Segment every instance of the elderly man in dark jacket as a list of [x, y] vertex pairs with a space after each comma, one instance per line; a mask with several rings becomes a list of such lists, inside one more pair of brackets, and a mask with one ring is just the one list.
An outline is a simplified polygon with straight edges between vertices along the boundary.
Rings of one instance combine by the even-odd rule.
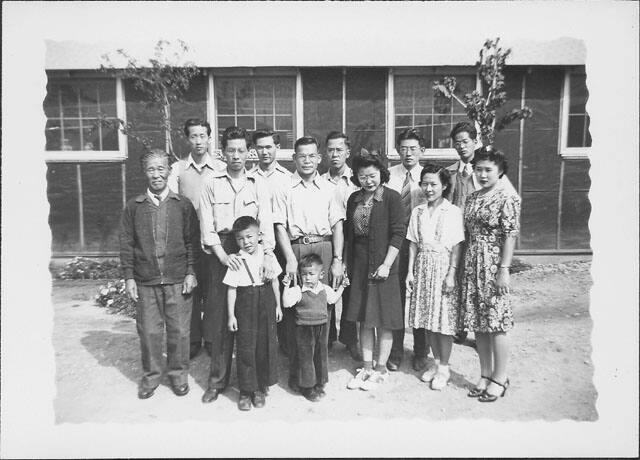
[[195, 248], [199, 243], [199, 228], [196, 212], [190, 200], [169, 190], [167, 182], [170, 171], [168, 155], [162, 150], [155, 149], [141, 156], [142, 168], [148, 181], [147, 192], [128, 201], [123, 212], [120, 237], [120, 258], [128, 295], [136, 302], [136, 322], [141, 344], [142, 362], [144, 374], [138, 390], [138, 398], [145, 399], [151, 397], [161, 380], [163, 368], [163, 334], [166, 326], [168, 373], [175, 395], [182, 396], [188, 394], [189, 334], [193, 300], [192, 291], [197, 284], [195, 276], [196, 254]]

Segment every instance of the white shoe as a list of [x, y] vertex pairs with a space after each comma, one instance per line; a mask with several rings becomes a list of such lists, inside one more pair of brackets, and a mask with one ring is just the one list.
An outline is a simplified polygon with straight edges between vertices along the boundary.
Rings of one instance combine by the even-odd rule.
[[434, 365], [422, 374], [421, 379], [424, 382], [431, 382], [436, 374], [438, 369], [436, 365]]
[[433, 378], [431, 382], [431, 389], [440, 391], [446, 388], [448, 382], [450, 377], [450, 373], [448, 369], [445, 371], [440, 368]]
[[347, 387], [349, 389], [361, 389], [365, 383], [370, 377], [373, 373], [373, 371], [368, 371], [362, 368], [358, 370], [358, 373], [348, 382]]
[[369, 377], [363, 384], [360, 389], [364, 391], [369, 391], [374, 389], [380, 384], [384, 383], [389, 373], [385, 372], [374, 371]]

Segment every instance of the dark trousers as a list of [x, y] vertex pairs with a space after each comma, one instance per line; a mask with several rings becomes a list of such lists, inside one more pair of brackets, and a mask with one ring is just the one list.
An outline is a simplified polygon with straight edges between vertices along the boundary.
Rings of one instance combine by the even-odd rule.
[[[212, 343], [212, 348], [209, 380], [208, 387], [223, 390], [228, 384], [231, 371], [232, 356], [234, 344], [234, 333], [228, 330], [227, 295], [227, 287], [222, 283], [227, 267], [221, 264], [218, 258], [214, 254], [211, 258], [211, 267], [207, 298], [204, 311], [203, 322], [204, 340]], [[237, 252], [238, 248], [233, 235], [220, 235], [222, 246], [228, 254]]]
[[236, 360], [239, 388], [241, 392], [251, 393], [277, 383], [278, 373], [276, 330], [276, 301], [271, 284], [259, 286], [238, 287], [235, 308], [235, 314], [238, 325], [236, 336], [237, 351]]
[[325, 324], [305, 326], [303, 325], [296, 325], [295, 330], [295, 334], [298, 357], [297, 380], [300, 388], [310, 388], [316, 385], [325, 385], [328, 381], [328, 329], [326, 322]]
[[[293, 243], [291, 244], [293, 252], [297, 260], [306, 255], [312, 253], [318, 254], [323, 259], [324, 273], [324, 277], [321, 281], [326, 284], [329, 284], [328, 275], [333, 257], [332, 244], [329, 240], [310, 244]], [[295, 382], [298, 366], [297, 364], [295, 311], [292, 307], [291, 309], [284, 309], [282, 322], [285, 332], [289, 362], [290, 378]], [[340, 323], [340, 341], [347, 345], [355, 345], [357, 342], [357, 331], [355, 322], [346, 321], [344, 311]], [[332, 304], [329, 308], [330, 319], [328, 327], [328, 341], [332, 336], [332, 329], [334, 340], [337, 335], [335, 316], [335, 309]]]
[[203, 335], [203, 323], [202, 316], [203, 310], [206, 304], [206, 299], [208, 292], [210, 277], [210, 272], [212, 259], [217, 257], [214, 255], [210, 255], [200, 251], [199, 255], [198, 264], [196, 268], [196, 276], [198, 285], [193, 292], [193, 306], [190, 330], [190, 343], [201, 343]]
[[168, 375], [173, 385], [181, 385], [187, 383], [189, 363], [189, 327], [191, 318], [193, 295], [182, 295], [182, 283], [161, 285], [145, 286], [137, 283], [139, 298], [136, 307], [136, 323], [141, 346], [142, 364], [144, 374], [141, 383], [141, 387], [148, 390], [156, 388], [160, 382], [164, 365], [163, 350], [163, 340], [166, 327], [166, 343]]
[[[405, 284], [408, 271], [408, 263], [410, 242], [405, 239], [398, 255], [398, 265], [403, 318], [405, 314], [406, 284]], [[404, 352], [404, 344], [405, 328], [393, 330], [393, 341], [389, 359], [392, 362], [399, 364], [402, 360]], [[415, 357], [426, 357], [429, 351], [426, 341], [426, 330], [423, 328], [414, 328], [413, 333], [414, 343], [413, 350]]]

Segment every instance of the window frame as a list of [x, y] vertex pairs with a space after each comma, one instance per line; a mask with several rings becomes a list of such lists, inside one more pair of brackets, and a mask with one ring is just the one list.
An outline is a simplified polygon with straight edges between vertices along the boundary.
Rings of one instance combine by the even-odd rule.
[[[428, 66], [426, 67], [411, 67], [407, 68], [393, 67], [388, 67], [387, 102], [388, 106], [387, 117], [387, 155], [389, 159], [399, 160], [400, 157], [395, 147], [395, 120], [396, 116], [394, 90], [395, 92], [395, 77], [420, 77], [425, 78], [436, 77], [442, 75], [469, 75], [474, 74], [476, 82], [476, 90], [481, 91], [481, 82], [478, 73], [474, 67], [466, 66], [445, 67], [439, 66]], [[459, 160], [459, 156], [454, 148], [425, 148], [419, 160], [450, 161], [455, 161]]]
[[[74, 150], [70, 151], [58, 150], [44, 150], [44, 157], [46, 162], [76, 163], [97, 162], [124, 162], [128, 157], [127, 136], [117, 128], [118, 138], [118, 150]], [[101, 79], [114, 81], [116, 92], [116, 118], [123, 120], [126, 124], [126, 109], [125, 102], [124, 85], [121, 77], [116, 77], [112, 78], [106, 77]], [[52, 74], [49, 78], [59, 80], [63, 80], [66, 78], [70, 81], [76, 80], [80, 81], [84, 80], [83, 76], [72, 76], [67, 73], [63, 75]]]
[[[593, 147], [567, 147], [568, 139], [568, 134], [570, 107], [571, 73], [576, 70], [576, 67], [566, 67], [564, 73], [564, 79], [561, 94], [559, 121], [558, 151], [560, 156], [565, 159], [589, 159]], [[584, 110], [588, 116], [590, 116], [586, 110], [586, 105]]]
[[[224, 160], [224, 157], [218, 137], [218, 127], [215, 87], [215, 78], [239, 78], [282, 77], [295, 77], [294, 96], [295, 123], [293, 125], [293, 135], [294, 141], [302, 135], [300, 133], [304, 132], [304, 127], [301, 70], [298, 68], [207, 68], [208, 81], [207, 112], [208, 120], [211, 126], [212, 132], [209, 151], [215, 156]], [[294, 153], [294, 148], [289, 149], [278, 149], [276, 157], [277, 160], [291, 160]], [[257, 154], [253, 148], [250, 151], [251, 160], [257, 161]]]

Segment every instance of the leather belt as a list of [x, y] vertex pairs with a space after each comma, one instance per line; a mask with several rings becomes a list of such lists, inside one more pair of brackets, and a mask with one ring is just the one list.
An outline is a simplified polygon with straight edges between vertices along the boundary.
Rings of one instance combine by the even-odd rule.
[[306, 235], [290, 241], [293, 244], [306, 244], [304, 245], [315, 243], [326, 241], [332, 241], [332, 235], [323, 236], [317, 235]]

